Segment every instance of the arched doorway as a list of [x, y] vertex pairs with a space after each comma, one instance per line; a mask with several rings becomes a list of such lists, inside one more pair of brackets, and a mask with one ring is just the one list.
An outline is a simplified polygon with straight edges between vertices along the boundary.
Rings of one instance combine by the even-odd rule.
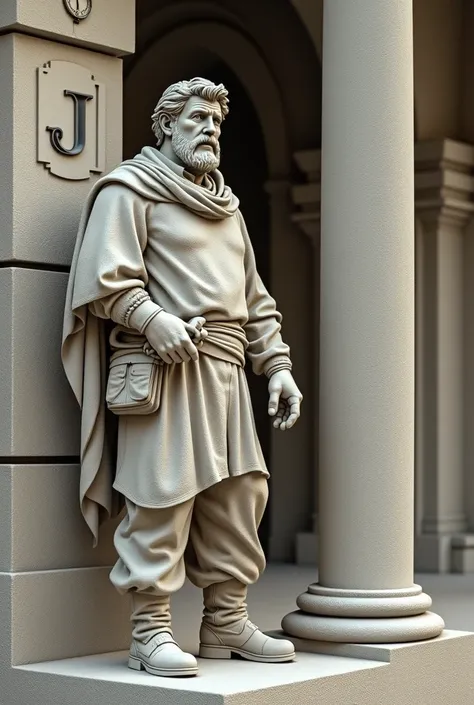
[[[238, 197], [253, 244], [259, 272], [264, 282], [269, 286], [271, 254], [270, 249], [271, 241], [268, 202], [264, 187], [268, 177], [268, 171], [262, 130], [257, 113], [245, 89], [230, 68], [222, 61], [215, 58], [202, 61], [202, 53], [198, 56], [191, 53], [188, 59], [188, 70], [175, 69], [165, 77], [156, 76], [154, 83], [157, 92], [149, 96], [154, 104], [164, 89], [174, 81], [198, 75], [202, 75], [216, 83], [223, 83], [229, 91], [230, 102], [230, 112], [224, 123], [220, 142], [222, 153], [221, 168], [226, 181]], [[247, 375], [255, 416], [257, 430], [267, 464], [271, 468], [271, 442], [267, 411], [267, 383], [265, 378], [254, 376], [247, 365]], [[137, 112], [125, 110], [124, 133], [124, 158], [132, 157], [144, 144], [155, 144], [150, 128], [147, 136], [139, 134], [136, 128]], [[269, 517], [271, 502], [270, 500], [260, 528], [260, 538], [265, 551], [268, 547], [270, 522]], [[145, 117], [140, 114], [140, 121]]]
[[[222, 62], [217, 62], [206, 71], [206, 77], [217, 83], [223, 83], [229, 91], [231, 102], [229, 115], [224, 124], [221, 140], [222, 152], [222, 160], [221, 167], [226, 180], [240, 199], [240, 207], [245, 218], [255, 254], [259, 273], [267, 287], [270, 288], [271, 252], [270, 217], [267, 198], [264, 187], [268, 177], [268, 172], [262, 128], [254, 107], [244, 88], [230, 69]], [[258, 434], [267, 465], [271, 469], [272, 464], [270, 426], [268, 422], [267, 405], [267, 379], [255, 376], [247, 364], [246, 369]], [[268, 551], [272, 492], [260, 528], [260, 538], [266, 555]]]
[[[231, 95], [231, 112], [224, 125], [222, 170], [227, 181], [239, 196], [254, 247], [260, 273], [284, 316], [284, 338], [291, 346], [297, 379], [304, 396], [307, 411], [290, 435], [274, 431], [267, 415], [267, 384], [264, 378], [249, 377], [259, 433], [272, 475], [270, 508], [262, 528], [262, 541], [268, 548], [268, 558], [275, 560], [293, 560], [296, 534], [309, 528], [313, 509], [312, 492], [314, 481], [314, 433], [311, 415], [311, 398], [315, 369], [312, 355], [314, 336], [311, 328], [313, 288], [313, 252], [307, 239], [293, 223], [289, 188], [293, 174], [292, 149], [310, 148], [309, 136], [314, 134], [316, 144], [319, 138], [318, 87], [320, 66], [290, 0], [265, 0], [254, 11], [233, 0], [225, 0], [218, 6], [207, 2], [177, 3], [170, 0], [143, 0], [137, 6], [137, 52], [124, 60], [124, 157], [134, 154], [145, 144], [153, 144], [150, 115], [162, 90], [174, 81], [199, 75], [227, 84]], [[268, 15], [263, 6], [270, 4], [275, 21], [269, 32]], [[307, 79], [312, 70], [315, 77], [314, 88]]]

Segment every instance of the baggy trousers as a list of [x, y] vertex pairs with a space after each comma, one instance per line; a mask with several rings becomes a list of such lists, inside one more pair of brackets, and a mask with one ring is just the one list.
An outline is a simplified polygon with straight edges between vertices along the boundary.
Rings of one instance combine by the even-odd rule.
[[120, 593], [131, 593], [135, 637], [145, 636], [153, 631], [171, 629], [169, 609], [169, 597], [183, 586], [186, 575], [194, 585], [204, 590], [210, 586], [232, 580], [245, 586], [256, 582], [265, 567], [265, 558], [258, 536], [258, 530], [268, 498], [268, 485], [266, 476], [259, 472], [249, 472], [242, 475], [229, 478], [215, 484], [183, 503], [167, 508], [143, 508], [126, 499], [127, 514], [116, 530], [114, 541], [119, 558], [110, 575], [111, 581]]

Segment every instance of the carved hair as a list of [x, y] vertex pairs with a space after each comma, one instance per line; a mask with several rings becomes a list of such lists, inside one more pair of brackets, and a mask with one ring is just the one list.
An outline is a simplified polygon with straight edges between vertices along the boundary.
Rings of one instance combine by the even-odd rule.
[[223, 84], [215, 84], [204, 78], [197, 77], [190, 80], [181, 81], [171, 85], [164, 92], [155, 108], [151, 117], [152, 121], [152, 129], [157, 139], [157, 147], [162, 145], [164, 138], [164, 134], [159, 123], [160, 117], [165, 115], [175, 120], [179, 117], [187, 102], [191, 96], [198, 96], [208, 101], [213, 102], [217, 102], [220, 104], [223, 120], [229, 112], [228, 103], [228, 92]]

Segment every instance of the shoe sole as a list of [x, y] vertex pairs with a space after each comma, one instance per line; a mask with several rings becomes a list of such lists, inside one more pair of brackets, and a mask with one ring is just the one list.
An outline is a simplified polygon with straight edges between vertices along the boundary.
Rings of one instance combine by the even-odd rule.
[[268, 656], [255, 654], [235, 647], [211, 646], [200, 644], [199, 657], [210, 659], [231, 659], [233, 654], [238, 655], [247, 660], [264, 663], [276, 663], [289, 662], [295, 659], [295, 652], [289, 654]]
[[167, 677], [178, 677], [195, 676], [198, 672], [198, 667], [185, 668], [179, 669], [163, 669], [151, 667], [140, 659], [129, 656], [128, 667], [133, 670], [139, 671], [144, 670], [152, 675]]

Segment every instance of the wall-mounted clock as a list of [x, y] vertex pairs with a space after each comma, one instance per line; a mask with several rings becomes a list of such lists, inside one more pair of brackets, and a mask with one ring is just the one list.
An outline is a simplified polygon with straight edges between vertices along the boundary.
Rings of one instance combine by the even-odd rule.
[[69, 14], [73, 17], [75, 22], [79, 22], [87, 18], [91, 12], [92, 8], [92, 0], [63, 0], [65, 8]]

